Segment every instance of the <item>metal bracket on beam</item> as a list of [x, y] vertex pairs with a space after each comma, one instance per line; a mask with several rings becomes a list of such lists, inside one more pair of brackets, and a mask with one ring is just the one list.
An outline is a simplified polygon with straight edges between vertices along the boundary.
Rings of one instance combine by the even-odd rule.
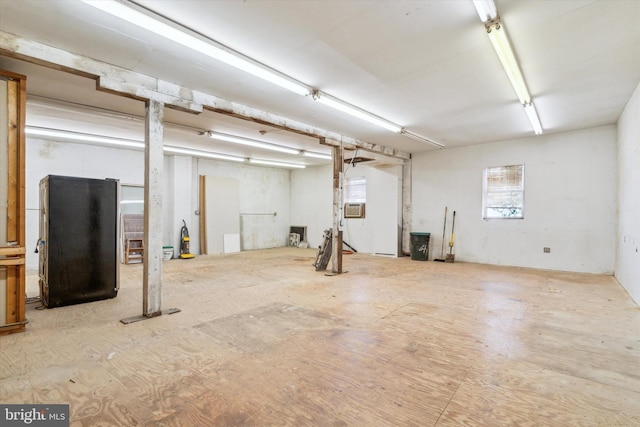
[[126, 324], [134, 323], [139, 321], [151, 319], [163, 315], [169, 315], [180, 312], [181, 310], [177, 308], [172, 308], [164, 310], [158, 313], [153, 316], [140, 315], [127, 318], [119, 320], [121, 323]]

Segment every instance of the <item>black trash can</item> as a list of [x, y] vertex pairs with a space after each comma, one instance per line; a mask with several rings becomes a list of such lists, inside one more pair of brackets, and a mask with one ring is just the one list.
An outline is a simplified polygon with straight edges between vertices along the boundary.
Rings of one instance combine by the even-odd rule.
[[411, 259], [414, 260], [424, 261], [428, 260], [429, 242], [430, 237], [430, 233], [426, 232], [410, 232], [410, 243]]

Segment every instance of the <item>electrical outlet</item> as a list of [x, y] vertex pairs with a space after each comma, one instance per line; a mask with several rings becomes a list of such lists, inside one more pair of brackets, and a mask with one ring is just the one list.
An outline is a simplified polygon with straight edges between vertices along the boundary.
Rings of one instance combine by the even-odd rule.
[[543, 250], [544, 253], [550, 253], [551, 250], [550, 247], [544, 247]]

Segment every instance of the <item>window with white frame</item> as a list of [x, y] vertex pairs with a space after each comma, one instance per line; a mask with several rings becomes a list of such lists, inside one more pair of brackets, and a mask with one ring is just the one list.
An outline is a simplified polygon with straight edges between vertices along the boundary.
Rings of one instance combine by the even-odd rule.
[[519, 165], [514, 165], [495, 167], [489, 167], [484, 170], [483, 185], [483, 219], [522, 219], [524, 211], [524, 164]]
[[344, 203], [366, 203], [366, 177], [355, 177], [353, 178], [346, 178], [344, 185]]

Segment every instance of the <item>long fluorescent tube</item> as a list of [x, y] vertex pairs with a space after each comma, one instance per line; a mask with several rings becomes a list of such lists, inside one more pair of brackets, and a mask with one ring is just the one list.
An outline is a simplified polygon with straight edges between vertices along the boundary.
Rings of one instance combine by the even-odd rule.
[[[82, 2], [154, 33], [212, 58], [218, 60], [296, 93], [305, 96], [311, 93], [310, 87], [282, 73], [241, 54], [219, 43], [189, 33], [187, 28], [182, 29], [149, 15], [151, 12], [144, 12], [136, 5], [124, 0], [81, 0]], [[403, 128], [374, 114], [323, 93], [313, 98], [324, 104], [379, 126], [396, 133], [400, 133]]]
[[169, 146], [164, 146], [163, 150], [170, 153], [190, 155], [195, 157], [199, 157], [215, 159], [231, 161], [238, 162], [243, 162], [247, 159], [241, 157], [226, 155], [204, 151], [199, 150], [185, 149], [177, 147]]
[[191, 49], [232, 66], [282, 87], [300, 95], [307, 95], [311, 92], [309, 87], [265, 65], [253, 60], [218, 43], [197, 37], [148, 15], [132, 7], [127, 3], [111, 0], [80, 0], [87, 4], [121, 19], [152, 32], [157, 35], [173, 41]]
[[[59, 130], [27, 126], [25, 129], [25, 134], [31, 136], [38, 136], [75, 141], [87, 143], [95, 143], [115, 146], [145, 149], [145, 143], [137, 141], [120, 138], [114, 138], [96, 135], [87, 134], [70, 131]], [[163, 151], [171, 153], [190, 155], [197, 157], [202, 157], [239, 162], [244, 162], [246, 158], [235, 156], [226, 155], [204, 151], [187, 149], [171, 146], [164, 146]]]
[[27, 126], [25, 129], [25, 135], [65, 139], [84, 142], [91, 142], [110, 145], [137, 148], [144, 148], [145, 144], [142, 142], [119, 138], [114, 138], [75, 132], [42, 128]]
[[536, 135], [542, 134], [542, 127], [540, 121], [533, 103], [524, 104], [524, 108], [528, 118], [534, 130]]
[[317, 90], [313, 95], [313, 98], [317, 101], [323, 104], [361, 119], [396, 133], [400, 133], [403, 128], [370, 112], [361, 109]]
[[306, 157], [316, 158], [330, 160], [332, 159], [332, 156], [327, 154], [311, 152], [307, 151], [303, 151], [302, 154]]
[[255, 164], [266, 165], [282, 167], [291, 168], [303, 168], [307, 167], [304, 164], [290, 163], [274, 161], [262, 160], [250, 158], [249, 161], [250, 163]]
[[276, 151], [288, 154], [296, 155], [300, 154], [300, 150], [264, 142], [247, 138], [239, 137], [210, 131], [205, 134], [213, 139], [240, 144], [253, 147]]
[[500, 18], [493, 0], [472, 0], [481, 20], [484, 24], [491, 42], [513, 87], [520, 102], [524, 108], [535, 134], [542, 134], [542, 127], [538, 115], [532, 103], [532, 99], [513, 50], [510, 44], [506, 29]]
[[496, 52], [511, 83], [521, 104], [525, 107], [525, 111], [534, 131], [537, 135], [542, 133], [542, 127], [536, 111], [534, 107], [524, 79], [514, 53], [508, 39], [505, 28], [499, 19], [495, 22], [491, 22], [487, 27], [488, 35]]
[[514, 53], [508, 39], [504, 25], [499, 22], [490, 25], [487, 29], [489, 38], [518, 97], [520, 101], [523, 105], [531, 102], [531, 98]]
[[497, 9], [493, 0], [473, 0], [474, 5], [477, 11], [480, 18], [483, 23], [494, 19], [498, 17]]
[[[142, 12], [140, 7], [125, 0], [80, 0], [86, 4], [124, 20], [214, 59], [218, 60], [298, 94], [306, 96], [312, 92], [310, 87], [282, 73], [212, 40], [203, 37], [190, 34], [187, 28], [178, 28], [176, 24], [172, 25], [150, 15], [151, 12]], [[403, 128], [374, 114], [320, 92], [316, 92], [318, 96], [313, 97], [319, 102], [396, 133], [400, 133]]]
[[405, 129], [403, 129], [401, 133], [403, 135], [420, 142], [431, 144], [437, 146], [438, 148], [442, 148], [446, 147], [442, 144], [425, 137], [416, 134]]

